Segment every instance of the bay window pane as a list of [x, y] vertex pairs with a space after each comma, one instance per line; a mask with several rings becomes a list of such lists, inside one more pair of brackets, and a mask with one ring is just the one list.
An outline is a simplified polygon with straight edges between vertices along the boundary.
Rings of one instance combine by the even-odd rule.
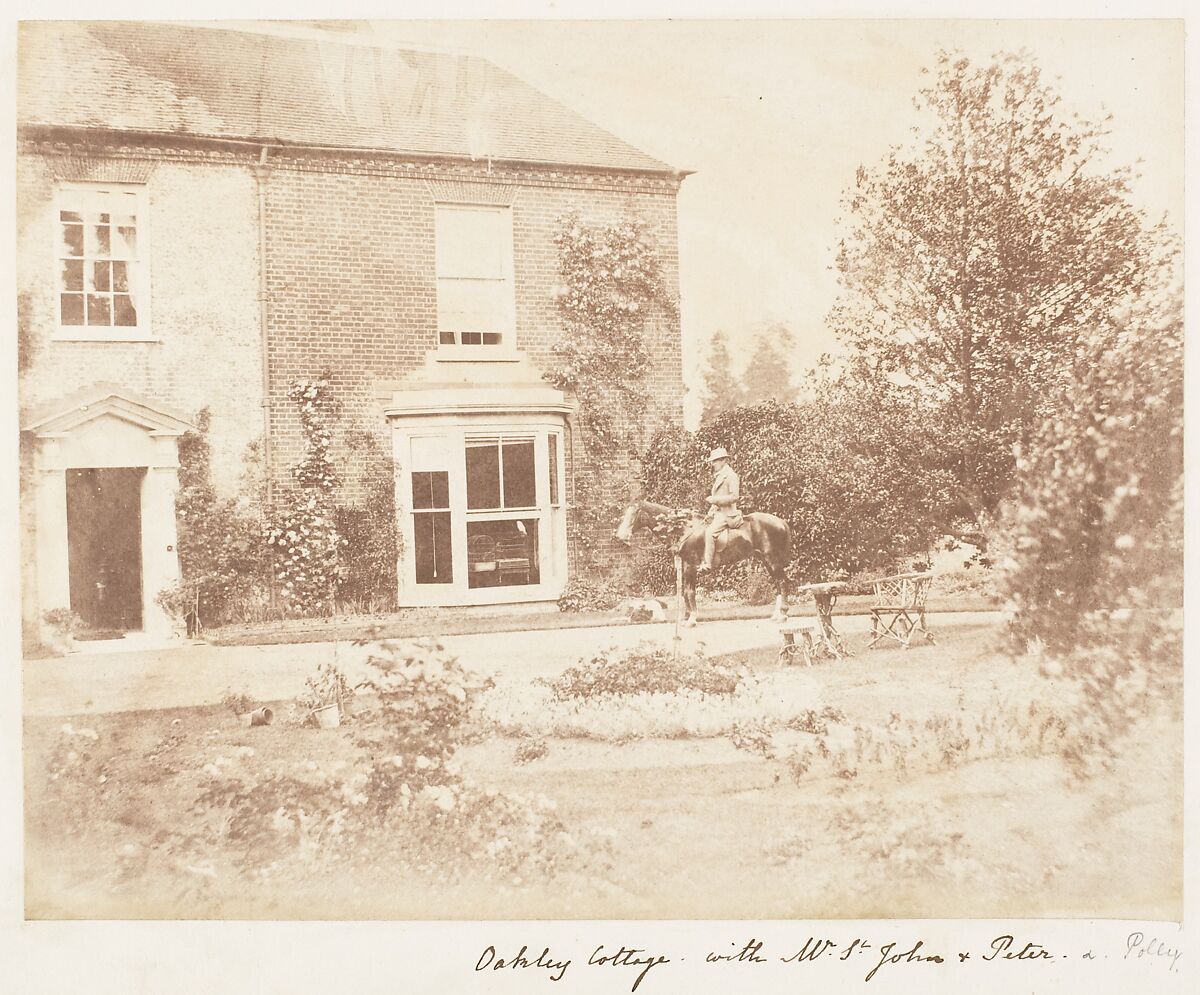
[[534, 444], [532, 440], [515, 443], [507, 442], [503, 445], [503, 474], [504, 508], [534, 507], [536, 503], [535, 491]]
[[478, 443], [469, 441], [466, 448], [467, 506], [469, 510], [501, 508], [500, 497], [500, 475], [499, 447], [496, 440]]

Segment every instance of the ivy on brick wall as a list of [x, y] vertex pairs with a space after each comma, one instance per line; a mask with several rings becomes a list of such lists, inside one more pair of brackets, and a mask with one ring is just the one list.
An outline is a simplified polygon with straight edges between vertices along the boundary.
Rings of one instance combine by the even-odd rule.
[[679, 306], [666, 287], [657, 250], [642, 220], [632, 217], [615, 224], [586, 223], [576, 211], [561, 217], [555, 243], [559, 253], [560, 286], [555, 297], [564, 332], [554, 351], [559, 364], [546, 375], [555, 386], [574, 394], [577, 404], [577, 425], [581, 438], [577, 455], [574, 503], [577, 548], [586, 561], [592, 562], [595, 535], [612, 527], [623, 494], [622, 481], [613, 477], [626, 458], [638, 458], [648, 431], [646, 413], [649, 396], [644, 384], [651, 365], [644, 334], [647, 321], [658, 312], [675, 318]]

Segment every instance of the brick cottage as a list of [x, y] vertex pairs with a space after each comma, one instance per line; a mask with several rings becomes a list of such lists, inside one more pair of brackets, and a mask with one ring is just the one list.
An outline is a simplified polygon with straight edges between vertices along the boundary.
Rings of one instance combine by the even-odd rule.
[[[154, 597], [179, 578], [175, 508], [179, 439], [208, 408], [215, 483], [227, 495], [242, 487], [248, 450], [264, 462], [268, 496], [285, 490], [302, 445], [298, 415], [286, 392], [296, 380], [328, 369], [347, 431], [336, 443], [346, 491], [361, 487], [362, 460], [393, 459], [397, 522], [402, 539], [397, 598], [400, 605], [480, 604], [557, 598], [571, 569], [572, 401], [543, 378], [562, 330], [554, 293], [560, 279], [555, 234], [571, 210], [591, 224], [640, 217], [655, 242], [670, 293], [677, 293], [676, 197], [683, 174], [626, 144], [489, 62], [473, 57], [365, 45], [319, 32], [276, 34], [164, 23], [23, 23], [18, 54], [17, 241], [23, 620], [35, 632], [48, 609], [71, 607], [95, 628], [164, 633], [170, 626]], [[683, 391], [679, 319], [657, 314], [645, 327], [652, 364], [648, 419], [678, 418]], [[370, 445], [343, 444], [354, 433]]]

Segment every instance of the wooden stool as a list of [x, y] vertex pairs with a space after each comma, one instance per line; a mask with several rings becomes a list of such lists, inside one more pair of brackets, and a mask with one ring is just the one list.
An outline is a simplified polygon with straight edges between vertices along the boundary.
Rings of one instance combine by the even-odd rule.
[[797, 655], [802, 655], [807, 666], [811, 666], [818, 653], [820, 636], [819, 631], [820, 627], [817, 621], [806, 619], [788, 618], [779, 626], [783, 639], [783, 646], [780, 651], [778, 661], [781, 665], [793, 665]]

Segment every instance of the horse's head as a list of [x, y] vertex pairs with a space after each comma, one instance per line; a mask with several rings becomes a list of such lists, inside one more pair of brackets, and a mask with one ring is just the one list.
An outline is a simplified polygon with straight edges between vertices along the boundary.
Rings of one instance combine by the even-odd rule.
[[624, 544], [629, 544], [635, 531], [640, 527], [642, 514], [642, 502], [638, 501], [627, 506], [618, 525], [613, 534], [614, 539]]

